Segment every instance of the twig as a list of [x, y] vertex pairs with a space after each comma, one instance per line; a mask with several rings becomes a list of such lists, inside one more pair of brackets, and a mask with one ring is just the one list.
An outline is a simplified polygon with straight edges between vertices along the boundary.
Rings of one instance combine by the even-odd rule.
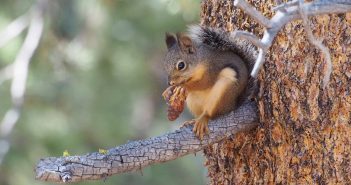
[[[299, 10], [299, 6], [298, 1], [294, 1], [279, 5], [275, 9], [279, 11], [269, 20], [267, 19], [250, 5], [243, 0], [236, 0], [234, 4], [250, 15], [262, 25], [266, 28], [262, 39], [260, 41], [258, 38], [250, 37], [249, 40], [257, 46], [262, 44], [264, 48], [260, 47], [258, 58], [256, 60], [254, 67], [251, 73], [252, 77], [256, 78], [260, 69], [264, 63], [265, 56], [275, 37], [282, 27], [289, 22], [298, 19], [302, 18]], [[315, 1], [307, 3], [301, 4], [307, 16], [314, 16], [322, 14], [326, 14], [341, 13], [351, 12], [351, 1], [345, 0], [325, 0], [321, 1]], [[325, 87], [327, 83], [331, 72], [331, 60], [327, 59], [328, 66], [327, 73], [324, 78], [323, 82]], [[245, 39], [247, 35], [252, 33], [246, 34], [238, 34], [237, 36]], [[326, 58], [328, 58], [326, 50], [319, 47], [326, 55]], [[280, 10], [285, 9], [282, 11]]]
[[31, 21], [26, 39], [24, 41], [23, 45], [18, 54], [15, 60], [14, 65], [14, 75], [12, 84], [11, 89], [11, 93], [13, 102], [18, 105], [23, 103], [23, 98], [25, 90], [26, 83], [28, 71], [28, 66], [35, 51], [38, 46], [42, 34], [43, 28], [43, 20], [41, 12], [33, 11], [33, 13]]
[[272, 8], [273, 11], [279, 11], [286, 12], [286, 8], [293, 6], [299, 5], [298, 4], [298, 0], [291, 0], [293, 1], [288, 1], [288, 2], [280, 4], [275, 7]]
[[332, 65], [331, 56], [329, 50], [322, 42], [322, 40], [319, 40], [315, 38], [312, 32], [312, 30], [309, 24], [309, 21], [305, 11], [306, 11], [303, 6], [303, 0], [299, 0], [299, 10], [303, 23], [305, 30], [307, 33], [309, 41], [318, 48], [320, 49], [325, 56], [326, 60], [327, 69], [324, 76], [323, 81], [323, 90], [328, 85], [332, 71]]
[[258, 11], [244, 0], [235, 0], [234, 2], [234, 6], [236, 6], [244, 10], [248, 14], [262, 25], [266, 27], [266, 28], [270, 28], [272, 26], [272, 22], [264, 16]]
[[2, 162], [4, 157], [8, 151], [9, 147], [9, 143], [7, 140], [7, 138], [12, 131], [20, 116], [22, 106], [23, 102], [26, 84], [28, 71], [28, 67], [32, 57], [39, 43], [42, 34], [43, 28], [43, 23], [42, 10], [35, 6], [32, 11], [30, 11], [31, 16], [30, 23], [27, 35], [21, 48], [13, 64], [12, 69], [13, 73], [12, 77], [13, 79], [11, 85], [11, 91], [12, 105], [11, 109], [6, 112], [0, 126], [0, 149], [4, 146], [8, 149], [4, 150], [0, 150], [0, 165]]
[[231, 31], [230, 38], [241, 38], [249, 41], [256, 46], [256, 47], [261, 48], [264, 50], [267, 50], [268, 48], [268, 46], [266, 44], [262, 43], [260, 39], [255, 35], [252, 33], [245, 31], [241, 31], [237, 30], [232, 32]]
[[27, 14], [25, 14], [19, 17], [8, 25], [0, 34], [0, 48], [1, 48], [5, 45], [11, 40], [20, 34], [29, 24], [29, 15]]
[[182, 156], [202, 150], [206, 147], [231, 135], [241, 131], [250, 129], [256, 126], [258, 118], [257, 109], [255, 102], [247, 102], [234, 111], [226, 115], [209, 122], [210, 134], [201, 141], [194, 135], [191, 126], [185, 127], [170, 133], [160, 136], [148, 139], [128, 143], [108, 150], [107, 154], [102, 154], [98, 152], [88, 154], [81, 156], [57, 157], [59, 158], [52, 157], [41, 159], [37, 165], [36, 170], [36, 179], [44, 181], [61, 182], [76, 182], [86, 180], [103, 179], [114, 174], [118, 174], [133, 171], [137, 171], [146, 166], [176, 159]]

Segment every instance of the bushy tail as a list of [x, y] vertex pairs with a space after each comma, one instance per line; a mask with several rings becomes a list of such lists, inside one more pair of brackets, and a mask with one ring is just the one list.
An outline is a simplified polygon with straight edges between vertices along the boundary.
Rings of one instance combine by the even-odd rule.
[[225, 51], [232, 51], [244, 60], [247, 65], [249, 72], [251, 72], [258, 53], [255, 47], [249, 42], [245, 40], [239, 39], [230, 39], [229, 33], [219, 29], [204, 27], [198, 25], [194, 25], [189, 27], [189, 33], [192, 39], [196, 42], [203, 43], [209, 46], [214, 49]]

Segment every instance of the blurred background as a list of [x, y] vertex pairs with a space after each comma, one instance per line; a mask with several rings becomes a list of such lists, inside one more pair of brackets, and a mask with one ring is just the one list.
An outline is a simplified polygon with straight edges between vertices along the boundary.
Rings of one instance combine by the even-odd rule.
[[[0, 151], [6, 154], [0, 165], [0, 185], [7, 185], [52, 184], [34, 180], [34, 167], [40, 158], [50, 156], [61, 156], [64, 150], [68, 150], [71, 155], [79, 155], [97, 151], [100, 148], [105, 149], [134, 140], [160, 135], [179, 127], [179, 123], [191, 117], [186, 114], [176, 121], [172, 123], [167, 120], [166, 105], [161, 96], [162, 91], [166, 88], [166, 79], [161, 62], [166, 49], [164, 42], [164, 32], [168, 31], [172, 32], [185, 30], [188, 24], [197, 23], [199, 19], [200, 0], [79, 0], [49, 0], [44, 14], [43, 31], [38, 45], [29, 65], [25, 96], [19, 119], [15, 123], [13, 129], [7, 129], [8, 133], [4, 134], [4, 118], [13, 105], [12, 83], [11, 76], [4, 78], [5, 69], [12, 64], [17, 56], [27, 34], [27, 30], [0, 47], [0, 122]], [[78, 183], [92, 185], [97, 184], [160, 185], [175, 185], [179, 184], [194, 185], [206, 183], [206, 173], [201, 154], [196, 156], [192, 155], [173, 161], [148, 167], [139, 172], [118, 175], [109, 178], [105, 181], [93, 181]], [[31, 0], [2, 0], [0, 8], [0, 40], [2, 31], [12, 22], [29, 11], [37, 1]]]

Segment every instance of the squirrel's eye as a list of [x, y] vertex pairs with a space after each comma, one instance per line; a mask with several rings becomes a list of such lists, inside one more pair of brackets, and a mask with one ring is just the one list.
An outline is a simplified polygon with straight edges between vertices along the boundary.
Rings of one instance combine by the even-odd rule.
[[179, 70], [184, 70], [186, 66], [185, 62], [181, 60], [180, 62], [179, 60], [176, 66], [177, 70], [178, 70], [181, 71]]

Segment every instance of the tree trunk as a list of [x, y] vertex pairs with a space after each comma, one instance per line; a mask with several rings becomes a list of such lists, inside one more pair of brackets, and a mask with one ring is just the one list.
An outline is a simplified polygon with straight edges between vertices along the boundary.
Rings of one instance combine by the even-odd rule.
[[[257, 129], [236, 135], [235, 138], [225, 140], [209, 147], [205, 150], [206, 162], [211, 184], [351, 184], [351, 80], [351, 13], [339, 14], [321, 15], [317, 17], [309, 17], [310, 23], [314, 36], [318, 39], [323, 40], [323, 44], [329, 49], [332, 62], [332, 72], [328, 86], [324, 89], [322, 82], [326, 72], [326, 56], [308, 40], [307, 35], [301, 20], [288, 23], [277, 35], [266, 57], [266, 62], [259, 74], [259, 83], [260, 89], [257, 99], [261, 124]], [[229, 31], [237, 29], [250, 31], [262, 38], [264, 28], [239, 9], [233, 5], [233, 1], [203, 0], [202, 5], [201, 24], [213, 27], [221, 27]], [[269, 19], [275, 13], [271, 8], [277, 5], [271, 0], [249, 0], [248, 2]]]

